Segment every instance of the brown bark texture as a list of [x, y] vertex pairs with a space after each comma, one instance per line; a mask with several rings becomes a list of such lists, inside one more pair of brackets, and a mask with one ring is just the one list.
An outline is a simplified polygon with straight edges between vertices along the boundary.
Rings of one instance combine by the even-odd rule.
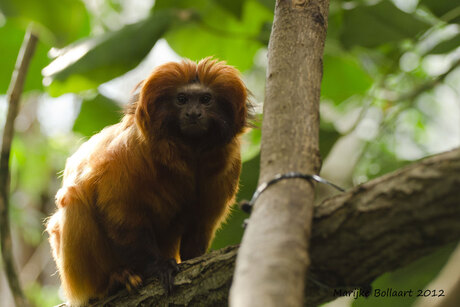
[[[319, 104], [322, 73], [322, 55], [326, 35], [328, 12], [328, 0], [297, 1], [293, 0], [278, 0], [276, 4], [273, 27], [268, 48], [268, 65], [262, 129], [260, 184], [272, 179], [277, 173], [298, 172], [309, 174], [317, 174], [320, 168], [319, 145]], [[230, 298], [230, 305], [239, 307], [302, 306], [304, 290], [304, 278], [309, 264], [308, 249], [313, 214], [314, 186], [311, 182], [297, 179], [280, 182], [266, 190], [257, 201], [239, 251]]]
[[[344, 193], [328, 199], [315, 207], [311, 245], [311, 264], [309, 276], [305, 278], [305, 296], [304, 306], [315, 306], [335, 299], [334, 289], [351, 289], [368, 286], [373, 280], [384, 273], [400, 268], [448, 243], [460, 240], [460, 175], [460, 148], [434, 156], [356, 187]], [[124, 291], [93, 306], [226, 306], [230, 285], [232, 280], [237, 247], [228, 247], [180, 264], [180, 271], [176, 278], [174, 291], [168, 298], [157, 280], [151, 279], [136, 293], [129, 294]], [[285, 280], [279, 279], [275, 283], [284, 284]]]

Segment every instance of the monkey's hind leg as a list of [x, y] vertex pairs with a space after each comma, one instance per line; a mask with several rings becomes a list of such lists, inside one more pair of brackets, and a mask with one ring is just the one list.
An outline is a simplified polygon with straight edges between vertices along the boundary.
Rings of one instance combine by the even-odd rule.
[[51, 243], [60, 275], [63, 288], [71, 306], [80, 306], [85, 304], [92, 298], [99, 298], [105, 296], [108, 290], [109, 276], [110, 269], [114, 266], [109, 245], [100, 230], [89, 203], [85, 201], [79, 194], [78, 187], [73, 186], [61, 189], [57, 201], [60, 210], [51, 218], [48, 227]]

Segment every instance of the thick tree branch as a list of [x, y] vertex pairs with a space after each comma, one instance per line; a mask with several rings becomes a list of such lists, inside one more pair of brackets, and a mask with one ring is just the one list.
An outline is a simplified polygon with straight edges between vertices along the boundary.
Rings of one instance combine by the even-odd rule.
[[[320, 168], [319, 145], [319, 103], [322, 72], [322, 55], [326, 35], [329, 0], [277, 0], [272, 31], [268, 48], [268, 65], [262, 129], [260, 184], [269, 180], [279, 173], [298, 172], [309, 174], [317, 174]], [[230, 305], [239, 307], [298, 306], [302, 305], [304, 293], [304, 279], [309, 263], [308, 247], [313, 214], [314, 186], [308, 182], [296, 179], [278, 183], [262, 194], [255, 204], [250, 223], [243, 238], [236, 265], [235, 275], [230, 295]]]
[[38, 39], [29, 28], [26, 34], [20, 50], [7, 94], [8, 106], [7, 116], [3, 132], [0, 160], [0, 233], [1, 249], [3, 264], [8, 282], [11, 289], [16, 306], [25, 306], [27, 303], [21, 288], [14, 265], [12, 250], [12, 244], [10, 231], [9, 212], [9, 161], [12, 141], [14, 133], [14, 123], [18, 112], [19, 102], [22, 92], [29, 64], [35, 50]]
[[[402, 267], [446, 244], [460, 239], [460, 176], [460, 148], [427, 159], [354, 188], [347, 192], [324, 201], [315, 208], [315, 213], [311, 244], [311, 278], [307, 278], [305, 291], [309, 294], [305, 301], [305, 306], [313, 306], [335, 299], [334, 288], [353, 288], [367, 285], [383, 273]], [[167, 306], [171, 304], [175, 306], [226, 306], [228, 292], [232, 278], [237, 247], [229, 247], [180, 264], [181, 270], [177, 277], [174, 291], [170, 297], [166, 297], [160, 284], [154, 279], [136, 293], [130, 294], [123, 292], [93, 306]], [[330, 287], [318, 286], [319, 282]], [[271, 240], [269, 236], [263, 242]]]
[[[403, 266], [445, 244], [460, 239], [460, 226], [458, 222], [460, 217], [460, 148], [427, 159], [354, 188], [348, 192], [326, 200], [315, 210], [315, 222], [311, 253], [315, 276], [320, 276], [321, 281], [332, 286], [341, 286], [366, 285], [383, 273]], [[327, 263], [322, 259], [327, 257]]]

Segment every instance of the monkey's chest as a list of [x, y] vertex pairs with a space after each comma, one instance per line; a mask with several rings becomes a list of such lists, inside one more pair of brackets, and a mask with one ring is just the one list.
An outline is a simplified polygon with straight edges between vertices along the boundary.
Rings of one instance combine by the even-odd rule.
[[192, 176], [179, 176], [172, 174], [166, 175], [152, 180], [146, 181], [141, 188], [138, 195], [140, 201], [150, 209], [153, 215], [161, 215], [169, 219], [181, 212], [196, 201], [197, 195], [196, 178]]

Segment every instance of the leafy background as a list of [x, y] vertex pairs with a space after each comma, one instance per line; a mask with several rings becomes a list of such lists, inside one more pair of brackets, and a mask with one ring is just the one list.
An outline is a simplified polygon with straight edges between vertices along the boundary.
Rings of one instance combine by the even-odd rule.
[[[59, 284], [43, 230], [43, 220], [54, 210], [53, 197], [60, 184], [59, 175], [67, 158], [82, 142], [105, 126], [117, 122], [134, 86], [156, 65], [185, 57], [195, 60], [212, 55], [237, 67], [242, 73], [260, 113], [262, 109], [267, 48], [275, 4], [275, 0], [59, 0], [0, 0], [0, 121], [3, 127], [6, 105], [5, 97], [17, 55], [27, 27], [32, 26], [41, 39], [29, 70], [20, 112], [15, 125], [16, 133], [12, 151], [11, 215], [18, 268], [29, 299], [37, 306], [51, 306], [63, 300], [58, 291]], [[420, 0], [340, 1], [330, 2], [329, 25], [324, 57], [324, 75], [322, 84], [320, 141], [324, 176], [345, 187], [350, 187], [396, 169], [420, 158], [460, 146], [460, 72], [458, 68], [460, 56], [460, 8], [458, 1]], [[396, 272], [386, 274], [373, 283], [374, 288], [423, 289], [438, 275], [456, 246], [450, 245]], [[243, 157], [244, 162], [238, 199], [249, 199], [256, 188], [259, 168], [260, 129], [254, 129], [245, 137]], [[213, 244], [212, 249], [239, 243], [243, 232], [242, 223], [247, 216], [235, 207], [231, 217], [218, 234]], [[340, 299], [333, 303], [339, 306], [409, 306], [415, 302], [416, 297], [384, 299]], [[3, 277], [0, 281], [0, 306], [10, 306], [12, 297]], [[320, 189], [318, 199], [330, 195], [332, 191]]]

